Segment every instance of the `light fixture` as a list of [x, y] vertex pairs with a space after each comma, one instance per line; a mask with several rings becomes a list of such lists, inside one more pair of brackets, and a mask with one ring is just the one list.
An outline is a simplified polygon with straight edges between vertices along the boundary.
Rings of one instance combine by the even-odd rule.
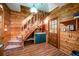
[[38, 12], [36, 8], [35, 7], [34, 3], [33, 6], [30, 10], [31, 13], [36, 14]]
[[8, 31], [7, 26], [6, 24], [4, 30], [4, 31]]

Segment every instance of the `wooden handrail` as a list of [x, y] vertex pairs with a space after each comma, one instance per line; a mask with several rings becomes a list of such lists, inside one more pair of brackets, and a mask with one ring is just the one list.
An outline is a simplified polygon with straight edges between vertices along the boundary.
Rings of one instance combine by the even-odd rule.
[[[35, 29], [36, 29], [41, 26], [43, 21], [47, 16], [46, 14], [40, 14], [42, 15], [38, 14], [35, 14], [37, 15], [33, 15], [33, 16], [30, 20], [26, 22], [25, 26], [25, 30], [24, 28], [21, 33], [24, 33], [20, 36], [22, 36], [23, 41], [28, 38], [31, 33], [35, 31]], [[40, 16], [42, 17], [39, 17]], [[35, 19], [36, 19], [36, 20], [35, 21]]]

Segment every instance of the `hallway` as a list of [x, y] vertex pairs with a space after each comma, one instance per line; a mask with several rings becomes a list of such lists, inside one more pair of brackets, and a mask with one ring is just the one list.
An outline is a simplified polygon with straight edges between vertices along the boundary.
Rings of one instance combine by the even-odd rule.
[[[42, 44], [35, 44], [29, 45], [25, 47], [24, 48], [24, 49], [16, 51], [11, 51], [10, 53], [6, 53], [10, 56], [66, 56], [66, 54], [65, 54], [53, 46], [49, 44], [46, 45], [45, 43], [40, 43]], [[20, 53], [19, 54], [19, 52], [20, 52]]]
[[[72, 3], [39, 3], [35, 4], [31, 3], [20, 3], [22, 4], [15, 3], [17, 4], [13, 3], [14, 4], [3, 3], [5, 4], [0, 4], [0, 55], [3, 56], [15, 56], [13, 55], [18, 56], [62, 56], [71, 55], [75, 55], [79, 56], [79, 3], [74, 3], [76, 4]], [[45, 44], [46, 43], [48, 44]]]

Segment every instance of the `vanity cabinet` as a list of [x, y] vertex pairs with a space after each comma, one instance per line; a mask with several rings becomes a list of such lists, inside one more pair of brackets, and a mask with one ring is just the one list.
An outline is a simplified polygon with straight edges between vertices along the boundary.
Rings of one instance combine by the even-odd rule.
[[46, 33], [44, 32], [37, 32], [39, 33], [35, 33], [35, 38], [34, 42], [37, 44], [41, 43], [46, 42]]

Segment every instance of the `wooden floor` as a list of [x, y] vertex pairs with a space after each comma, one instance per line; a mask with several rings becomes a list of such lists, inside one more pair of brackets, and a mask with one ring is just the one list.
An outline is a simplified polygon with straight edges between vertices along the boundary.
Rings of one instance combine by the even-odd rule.
[[67, 55], [63, 53], [56, 48], [49, 44], [43, 43], [39, 44], [34, 44], [27, 46], [24, 47], [24, 49], [16, 51], [12, 51], [10, 52], [10, 56], [65, 56]]

